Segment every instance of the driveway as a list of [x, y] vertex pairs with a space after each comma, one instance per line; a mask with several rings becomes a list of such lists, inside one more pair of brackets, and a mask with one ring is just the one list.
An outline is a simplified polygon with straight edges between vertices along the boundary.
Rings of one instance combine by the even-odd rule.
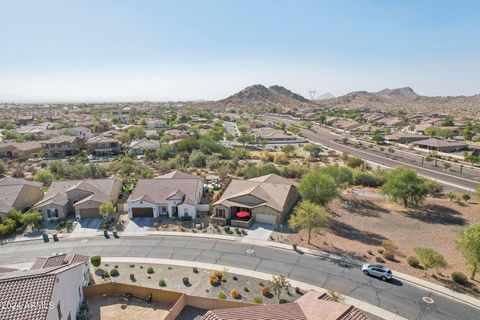
[[248, 234], [243, 238], [245, 238], [258, 240], [262, 240], [266, 241], [269, 240], [270, 236], [271, 235], [273, 230], [273, 226], [269, 224], [259, 223], [256, 222], [252, 224], [252, 226], [247, 231]]
[[135, 218], [131, 218], [124, 230], [124, 232], [132, 232], [147, 231], [148, 227], [152, 225], [154, 218], [150, 217], [139, 217]]
[[93, 218], [89, 219], [80, 219], [71, 234], [72, 236], [80, 235], [97, 232], [97, 231], [101, 224], [103, 219], [101, 218]]

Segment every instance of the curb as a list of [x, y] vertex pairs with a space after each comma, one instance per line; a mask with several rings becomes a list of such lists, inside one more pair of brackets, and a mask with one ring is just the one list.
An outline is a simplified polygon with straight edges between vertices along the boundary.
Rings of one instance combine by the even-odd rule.
[[426, 289], [438, 294], [468, 305], [475, 308], [480, 309], [480, 300], [461, 293], [458, 293], [448, 288], [432, 283], [428, 281], [395, 271], [395, 277], [411, 284], [418, 287]]
[[[192, 261], [170, 259], [152, 258], [126, 257], [102, 257], [102, 262], [115, 263], [129, 263], [133, 262], [138, 263], [143, 263], [160, 264], [193, 267], [210, 270], [221, 269], [227, 268], [229, 272], [245, 276], [261, 279], [266, 281], [271, 280], [273, 274], [245, 269], [231, 266]], [[407, 319], [391, 312], [378, 307], [345, 295], [341, 295], [345, 298], [345, 303], [350, 304], [361, 310], [386, 320], [407, 320]], [[288, 279], [293, 287], [299, 287], [304, 290], [314, 290], [318, 292], [326, 293], [327, 289], [291, 279]]]

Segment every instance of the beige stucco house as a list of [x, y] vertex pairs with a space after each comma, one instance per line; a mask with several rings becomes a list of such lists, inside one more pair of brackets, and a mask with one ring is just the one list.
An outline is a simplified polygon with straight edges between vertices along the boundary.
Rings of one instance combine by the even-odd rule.
[[64, 218], [73, 213], [77, 219], [86, 218], [100, 218], [99, 208], [103, 203], [112, 202], [115, 206], [122, 190], [123, 181], [119, 178], [111, 177], [112, 178], [100, 179], [77, 180], [65, 181], [57, 181], [53, 182], [48, 191], [42, 199], [34, 205], [32, 209], [38, 210], [43, 214], [45, 219], [50, 220]]
[[24, 211], [28, 209], [43, 197], [42, 187], [42, 183], [35, 182], [11, 177], [6, 177], [1, 179], [0, 180], [0, 220], [1, 222], [5, 221], [7, 214], [14, 209]]
[[42, 150], [42, 146], [40, 142], [36, 141], [14, 142], [16, 141], [4, 141], [0, 143], [0, 158], [16, 159], [23, 160], [34, 157], [38, 157]]
[[62, 135], [60, 136], [55, 136], [48, 140], [42, 142], [42, 146], [44, 150], [45, 158], [61, 158], [71, 156], [79, 152], [86, 146], [83, 139], [79, 137], [75, 136], [66, 136]]
[[[241, 180], [233, 179], [225, 188], [219, 200], [213, 203], [213, 207], [214, 215], [211, 217], [213, 222], [223, 225], [227, 224], [232, 226], [249, 227], [253, 222], [257, 222], [271, 224], [278, 224], [285, 223], [293, 208], [299, 199], [295, 181], [273, 174], [267, 175], [247, 180]], [[241, 211], [249, 212], [251, 217], [242, 219], [237, 217], [236, 214]]]
[[140, 179], [128, 200], [128, 213], [130, 218], [139, 217], [152, 217], [157, 218], [163, 215], [171, 218], [178, 217], [180, 218], [185, 217], [195, 218], [198, 211], [209, 211], [209, 205], [201, 203], [203, 192], [203, 179], [197, 176], [177, 171], [157, 177], [153, 179]]

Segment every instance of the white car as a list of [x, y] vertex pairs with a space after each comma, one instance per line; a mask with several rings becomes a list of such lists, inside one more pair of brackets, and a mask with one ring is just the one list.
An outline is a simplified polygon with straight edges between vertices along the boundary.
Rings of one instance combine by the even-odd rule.
[[393, 275], [392, 276], [392, 271], [388, 268], [382, 265], [374, 264], [365, 264], [362, 266], [362, 270], [365, 275], [370, 275], [379, 278], [383, 281], [386, 281], [392, 279]]

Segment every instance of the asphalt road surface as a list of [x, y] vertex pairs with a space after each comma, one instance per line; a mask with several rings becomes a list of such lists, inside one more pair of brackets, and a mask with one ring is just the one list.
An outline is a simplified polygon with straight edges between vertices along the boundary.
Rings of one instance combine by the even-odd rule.
[[[464, 173], [459, 173], [459, 169], [452, 172], [452, 168], [449, 170], [439, 167], [435, 167], [433, 162], [427, 162], [421, 163], [421, 158], [417, 155], [406, 152], [397, 152], [392, 155], [387, 155], [377, 150], [373, 150], [356, 148], [352, 145], [345, 145], [334, 140], [341, 140], [342, 137], [315, 125], [312, 130], [302, 129], [302, 135], [306, 138], [313, 142], [319, 143], [325, 146], [338, 151], [347, 153], [351, 155], [359, 157], [365, 160], [391, 167], [404, 166], [414, 169], [419, 174], [424, 176], [452, 186], [458, 186], [465, 189], [473, 190], [479, 185], [480, 177], [480, 170], [465, 168]], [[265, 117], [272, 121], [283, 122], [291, 124], [298, 122], [290, 119]]]
[[[205, 262], [237, 267], [275, 274], [284, 274], [293, 279], [333, 290], [380, 307], [409, 319], [463, 319], [480, 319], [480, 310], [462, 303], [397, 280], [386, 282], [363, 275], [359, 267], [344, 265], [327, 259], [309, 255], [303, 255], [292, 251], [240, 243], [231, 241], [173, 236], [151, 236], [147, 237], [132, 237], [116, 239], [91, 238], [79, 239], [63, 239], [59, 242], [46, 243], [33, 241], [5, 244], [0, 247], [0, 265], [33, 261], [38, 256], [62, 252], [71, 252], [112, 257], [147, 257]], [[421, 299], [426, 296], [431, 297], [435, 302], [429, 305]], [[247, 254], [246, 249], [254, 249], [254, 254]]]

